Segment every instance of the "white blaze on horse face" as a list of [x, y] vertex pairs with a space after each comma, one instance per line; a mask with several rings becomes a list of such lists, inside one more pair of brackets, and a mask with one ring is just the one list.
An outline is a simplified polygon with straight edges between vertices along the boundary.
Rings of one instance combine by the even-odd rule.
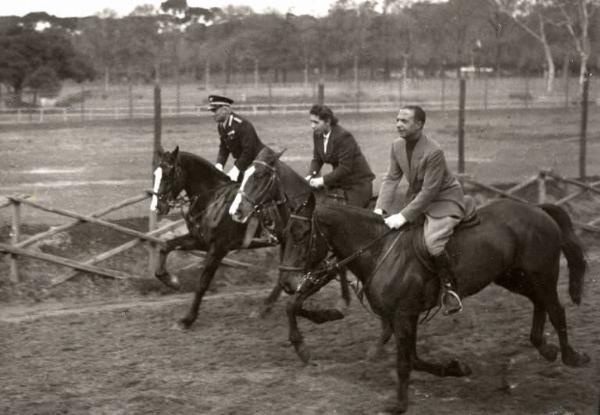
[[158, 199], [156, 194], [158, 191], [160, 187], [162, 176], [162, 169], [163, 168], [159, 167], [154, 171], [154, 183], [153, 190], [154, 194], [153, 194], [150, 207], [151, 211], [156, 211]]
[[241, 193], [244, 189], [245, 185], [249, 179], [256, 170], [254, 166], [250, 166], [244, 173], [244, 177], [237, 194], [229, 209], [229, 213], [232, 218], [237, 219], [237, 212], [241, 203], [242, 199]]

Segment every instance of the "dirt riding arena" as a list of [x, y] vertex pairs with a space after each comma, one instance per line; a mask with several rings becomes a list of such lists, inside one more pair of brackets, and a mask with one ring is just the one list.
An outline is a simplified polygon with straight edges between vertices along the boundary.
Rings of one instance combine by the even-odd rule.
[[[285, 298], [279, 299], [272, 313], [263, 319], [250, 318], [277, 279], [277, 251], [270, 249], [234, 253], [232, 258], [256, 265], [248, 269], [221, 267], [203, 304], [198, 321], [187, 332], [172, 328], [175, 321], [186, 313], [199, 266], [196, 256], [174, 253], [167, 265], [185, 284], [181, 293], [174, 293], [153, 280], [119, 281], [83, 274], [52, 289], [48, 281], [66, 269], [24, 259], [21, 268], [23, 282], [14, 285], [8, 282], [8, 265], [0, 262], [0, 414], [376, 414], [395, 401], [395, 348], [392, 339], [383, 358], [374, 362], [365, 360], [367, 350], [379, 333], [379, 320], [354, 299], [345, 319], [319, 326], [301, 320], [300, 326], [317, 365], [303, 367], [287, 340]], [[418, 350], [424, 358], [442, 360], [456, 358], [470, 366], [474, 373], [465, 379], [443, 378], [412, 372], [409, 414], [597, 414], [600, 378], [600, 237], [582, 233], [590, 266], [582, 305], [577, 307], [568, 300], [566, 267], [561, 267], [560, 296], [565, 307], [571, 344], [591, 357], [590, 367], [576, 369], [545, 361], [528, 342], [533, 309], [529, 301], [492, 286], [465, 301], [465, 311], [457, 317], [438, 316], [420, 328]], [[1, 132], [0, 194], [33, 194], [38, 201], [84, 213], [135, 194], [150, 186], [149, 168], [150, 128], [147, 124], [103, 127]], [[489, 179], [518, 180], [546, 166], [572, 177], [576, 171], [575, 131], [568, 135], [568, 125], [577, 125], [577, 114], [565, 118], [560, 113], [532, 112], [529, 119], [500, 112], [473, 121], [467, 147], [467, 171]], [[82, 225], [36, 247], [41, 251], [80, 259], [128, 240], [92, 225]], [[287, 160], [301, 172], [307, 164], [311, 146], [304, 118], [259, 119], [254, 123], [272, 145], [288, 147]], [[385, 170], [386, 150], [394, 131], [383, 132], [383, 123], [390, 123], [394, 114], [378, 114], [340, 121], [356, 133], [378, 177]], [[211, 159], [215, 155], [213, 125], [195, 122], [165, 126], [165, 148], [176, 144]], [[144, 275], [147, 266], [146, 249], [138, 247], [110, 261], [108, 265]], [[451, 158], [456, 152], [452, 118], [432, 115], [430, 130], [444, 139]], [[37, 214], [24, 215], [24, 234], [35, 234], [62, 220]], [[337, 282], [320, 292], [308, 307], [333, 306], [340, 297]], [[118, 223], [144, 230], [143, 207], [116, 219]], [[588, 172], [600, 173], [600, 146], [590, 145]], [[585, 199], [583, 211], [597, 215], [598, 198]], [[499, 134], [509, 118], [516, 132]], [[554, 131], [542, 121], [564, 119]], [[550, 343], [558, 340], [549, 323], [546, 328]], [[7, 240], [9, 226], [4, 221], [0, 240]], [[43, 177], [34, 170], [47, 169]]]

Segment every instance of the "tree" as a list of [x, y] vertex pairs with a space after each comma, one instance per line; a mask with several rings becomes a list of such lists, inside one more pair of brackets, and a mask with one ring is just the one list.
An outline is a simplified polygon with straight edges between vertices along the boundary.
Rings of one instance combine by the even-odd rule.
[[555, 68], [551, 45], [547, 33], [547, 26], [550, 22], [548, 15], [549, 11], [546, 0], [492, 0], [498, 6], [500, 11], [511, 17], [515, 23], [531, 36], [537, 40], [542, 47], [546, 61], [547, 70], [546, 85], [547, 92], [552, 92], [554, 88]]
[[54, 85], [58, 80], [72, 79], [78, 82], [94, 78], [94, 70], [86, 61], [84, 57], [76, 52], [67, 36], [58, 29], [39, 32], [17, 24], [0, 33], [0, 82], [6, 85], [11, 89], [17, 103], [21, 102], [23, 89], [28, 86], [33, 88], [35, 92]]
[[587, 66], [591, 51], [589, 31], [591, 16], [600, 5], [599, 0], [554, 0], [555, 4], [559, 11], [561, 19], [557, 24], [566, 28], [573, 41], [576, 50], [580, 59], [580, 72], [579, 79], [581, 86], [588, 71]]
[[119, 25], [121, 21], [115, 17], [116, 13], [108, 9], [106, 9], [97, 16], [81, 19], [78, 30], [83, 34], [80, 38], [81, 47], [87, 55], [91, 56], [95, 65], [104, 75], [104, 89], [107, 90], [110, 83], [111, 73], [111, 69], [117, 65], [116, 52], [119, 45], [122, 41], [122, 37], [119, 31]]

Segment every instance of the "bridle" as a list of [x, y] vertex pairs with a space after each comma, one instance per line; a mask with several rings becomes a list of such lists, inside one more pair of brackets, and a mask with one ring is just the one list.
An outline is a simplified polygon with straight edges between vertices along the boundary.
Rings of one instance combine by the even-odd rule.
[[[253, 198], [240, 188], [237, 193], [252, 206], [251, 212], [246, 216], [250, 217], [255, 213], [259, 213], [266, 208], [272, 206], [279, 206], [286, 203], [287, 199], [282, 187], [277, 171], [274, 167], [263, 161], [259, 160], [254, 160], [252, 165], [257, 165], [266, 168], [269, 173], [269, 179], [262, 192], [257, 197]], [[278, 191], [277, 198], [265, 202], [261, 200], [267, 199], [267, 195], [273, 190], [274, 186]]]
[[[300, 267], [283, 265], [278, 266], [280, 271], [302, 272], [303, 275], [296, 292], [301, 292], [305, 286], [309, 287], [324, 283], [332, 278], [334, 274], [338, 272], [348, 264], [368, 251], [377, 243], [394, 231], [394, 229], [389, 229], [384, 233], [360, 248], [347, 257], [337, 261], [330, 263], [323, 267], [313, 271], [308, 270], [309, 266], [312, 262], [313, 255], [316, 254], [317, 247], [317, 238], [321, 237], [327, 245], [329, 252], [335, 252], [318, 224], [317, 215], [313, 210], [312, 217], [308, 217], [296, 214], [290, 215], [289, 227], [293, 220], [307, 222], [311, 222], [311, 227], [308, 252], [304, 267]], [[400, 236], [400, 232], [395, 241], [375, 267], [376, 271], [392, 249]], [[368, 278], [367, 285], [374, 273], [374, 271]], [[306, 202], [301, 206], [306, 206]]]
[[[178, 197], [171, 197], [175, 193], [175, 189], [182, 179], [183, 175], [182, 167], [178, 163], [174, 163], [172, 168], [174, 169], [173, 179], [167, 183], [167, 188], [160, 192], [150, 192], [151, 194], [156, 195], [159, 201], [167, 205], [169, 209], [178, 208], [183, 209], [184, 206], [189, 205], [191, 209], [196, 202], [206, 195], [213, 194], [220, 189], [231, 185], [233, 182], [229, 182], [190, 196], [182, 194], [180, 189]], [[164, 169], [163, 163], [158, 165]]]
[[[167, 205], [170, 209], [178, 207], [181, 207], [186, 204], [191, 202], [191, 199], [186, 196], [180, 194], [176, 197], [172, 197], [175, 192], [175, 188], [179, 183], [183, 174], [181, 166], [177, 163], [172, 164], [172, 170], [174, 168], [173, 179], [168, 181], [167, 188], [162, 191], [158, 192], [153, 192], [157, 197], [160, 202]], [[165, 167], [165, 163], [160, 163], [159, 165], [164, 171]]]

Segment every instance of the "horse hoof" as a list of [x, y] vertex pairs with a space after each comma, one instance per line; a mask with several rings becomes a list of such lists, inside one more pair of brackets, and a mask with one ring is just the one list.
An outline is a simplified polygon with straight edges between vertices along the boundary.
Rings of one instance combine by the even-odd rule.
[[408, 407], [407, 403], [401, 404], [402, 403], [399, 403], [392, 405], [385, 408], [377, 414], [386, 415], [392, 415], [405, 413], [407, 411]]
[[461, 377], [468, 376], [473, 373], [469, 366], [460, 362], [456, 360], [452, 360], [446, 368], [445, 376]]
[[344, 316], [346, 315], [349, 305], [350, 304], [343, 300], [338, 300], [336, 304], [335, 309]]
[[165, 285], [170, 288], [175, 290], [179, 290], [181, 286], [177, 277], [168, 273], [169, 272], [165, 272], [163, 273], [157, 273], [156, 272], [155, 277]]
[[573, 352], [563, 356], [563, 363], [568, 366], [573, 367], [583, 367], [587, 365], [591, 360], [587, 354], [583, 353]]
[[189, 329], [193, 323], [194, 322], [189, 320], [191, 319], [183, 318], [175, 323], [174, 327], [179, 330], [184, 331], [190, 330]]
[[550, 362], [554, 362], [557, 358], [559, 350], [560, 349], [556, 346], [552, 344], [544, 344], [538, 348], [540, 355]]
[[299, 344], [301, 345], [295, 345], [295, 349], [298, 356], [302, 362], [306, 365], [311, 365], [311, 355], [309, 349], [303, 344]]

